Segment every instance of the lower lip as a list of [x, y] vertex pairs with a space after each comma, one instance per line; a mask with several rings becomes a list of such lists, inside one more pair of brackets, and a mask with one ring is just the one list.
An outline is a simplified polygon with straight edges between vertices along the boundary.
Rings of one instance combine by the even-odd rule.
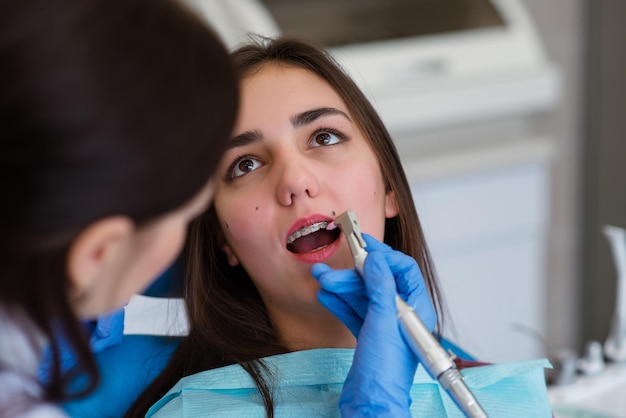
[[330, 244], [320, 249], [314, 251], [303, 253], [289, 253], [294, 257], [300, 261], [313, 264], [314, 263], [323, 262], [332, 256], [338, 249], [342, 239], [338, 239]]

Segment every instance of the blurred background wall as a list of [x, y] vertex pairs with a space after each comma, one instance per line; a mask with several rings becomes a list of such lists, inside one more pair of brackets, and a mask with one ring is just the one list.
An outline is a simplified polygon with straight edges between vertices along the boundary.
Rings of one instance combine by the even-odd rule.
[[586, 49], [585, 60], [586, 66], [585, 87], [583, 145], [581, 196], [582, 207], [580, 272], [582, 299], [582, 340], [593, 339], [604, 340], [609, 332], [610, 320], [615, 308], [616, 273], [607, 240], [600, 232], [602, 225], [609, 224], [626, 227], [626, 86], [624, 79], [626, 72], [626, 51], [622, 41], [626, 38], [626, 2], [612, 0], [586, 1]]
[[546, 338], [556, 348], [573, 348], [581, 354], [585, 343], [592, 339], [603, 342], [608, 334], [616, 296], [616, 272], [608, 242], [601, 231], [604, 224], [626, 227], [626, 83], [626, 58], [622, 40], [626, 38], [626, 2], [611, 0], [576, 1], [564, 0], [549, 1], [525, 0], [538, 26], [550, 57], [557, 62], [564, 75], [564, 96], [559, 106], [537, 122], [554, 133], [559, 145], [552, 170], [550, 230], [546, 265], [547, 273]]
[[583, 294], [581, 290], [581, 273], [583, 214], [584, 152], [586, 117], [585, 97], [587, 70], [586, 48], [588, 33], [588, 2], [583, 1], [561, 0], [546, 2], [539, 0], [525, 0], [541, 34], [547, 53], [558, 64], [563, 76], [563, 96], [558, 106], [551, 112], [536, 118], [538, 128], [552, 133], [556, 141], [556, 151], [551, 168], [550, 214], [545, 268], [546, 274], [546, 319], [545, 338], [553, 350], [569, 348], [579, 350], [585, 337], [583, 333]]

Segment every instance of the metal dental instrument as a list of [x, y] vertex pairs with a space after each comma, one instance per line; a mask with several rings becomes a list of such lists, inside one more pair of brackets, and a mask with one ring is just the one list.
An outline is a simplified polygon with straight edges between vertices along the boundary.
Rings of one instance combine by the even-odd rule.
[[[467, 418], [487, 418], [486, 414], [464, 382], [463, 377], [456, 367], [452, 356], [445, 351], [426, 327], [410, 305], [409, 305], [396, 294], [397, 315], [402, 333], [408, 345], [421, 361], [426, 370], [432, 378], [437, 380], [450, 396]], [[367, 257], [366, 244], [362, 237], [359, 223], [354, 212], [349, 210], [340, 215], [335, 219], [335, 223], [340, 227], [347, 239], [355, 264], [356, 271], [362, 276], [365, 258]]]

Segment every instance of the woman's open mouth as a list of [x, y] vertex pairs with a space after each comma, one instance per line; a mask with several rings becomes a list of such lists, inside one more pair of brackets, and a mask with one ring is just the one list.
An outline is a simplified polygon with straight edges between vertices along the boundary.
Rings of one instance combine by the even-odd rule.
[[299, 254], [317, 251], [326, 247], [339, 239], [341, 232], [335, 223], [331, 221], [321, 221], [303, 227], [290, 234], [287, 239], [287, 248], [291, 253]]

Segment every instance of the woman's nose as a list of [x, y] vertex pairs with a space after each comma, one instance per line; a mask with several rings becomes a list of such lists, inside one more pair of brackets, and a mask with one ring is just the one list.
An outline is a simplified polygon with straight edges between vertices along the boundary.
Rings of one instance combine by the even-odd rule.
[[284, 206], [290, 206], [300, 199], [316, 197], [319, 192], [319, 181], [314, 169], [305, 158], [292, 157], [284, 161], [280, 166], [277, 189], [276, 190], [278, 202]]

